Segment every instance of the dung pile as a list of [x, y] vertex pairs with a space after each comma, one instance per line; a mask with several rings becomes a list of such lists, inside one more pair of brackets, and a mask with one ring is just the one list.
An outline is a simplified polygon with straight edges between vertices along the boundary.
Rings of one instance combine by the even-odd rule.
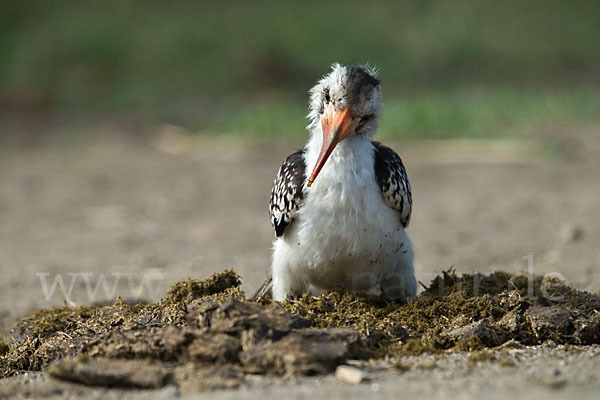
[[233, 271], [226, 271], [202, 281], [188, 279], [172, 286], [159, 303], [130, 305], [119, 299], [111, 306], [66, 307], [37, 311], [21, 321], [12, 332], [9, 346], [0, 342], [0, 377], [10, 376], [26, 370], [45, 370], [55, 378], [91, 385], [156, 388], [171, 382], [184, 390], [201, 390], [236, 387], [244, 382], [246, 374], [283, 375], [325, 374], [347, 360], [444, 352], [448, 350], [471, 351], [500, 346], [510, 341], [513, 346], [542, 344], [546, 339], [561, 344], [587, 345], [600, 342], [600, 297], [576, 290], [557, 280], [525, 277], [499, 272], [486, 276], [478, 274], [458, 276], [451, 271], [438, 276], [413, 304], [376, 303], [342, 292], [333, 292], [317, 297], [304, 297], [279, 304], [266, 299], [247, 300], [239, 287], [241, 281]]
[[320, 328], [351, 327], [358, 331], [366, 347], [380, 357], [387, 355], [416, 355], [426, 352], [435, 353], [447, 350], [472, 351], [496, 347], [510, 341], [515, 345], [535, 345], [551, 340], [558, 344], [588, 345], [600, 342], [600, 296], [577, 290], [556, 279], [544, 279], [540, 276], [529, 277], [502, 272], [496, 272], [489, 275], [478, 274], [457, 276], [453, 271], [448, 271], [434, 279], [429, 287], [417, 297], [414, 303], [406, 305], [387, 304], [378, 306], [347, 293], [332, 292], [318, 297], [304, 297], [298, 300], [287, 301], [283, 304], [292, 314], [304, 317]]

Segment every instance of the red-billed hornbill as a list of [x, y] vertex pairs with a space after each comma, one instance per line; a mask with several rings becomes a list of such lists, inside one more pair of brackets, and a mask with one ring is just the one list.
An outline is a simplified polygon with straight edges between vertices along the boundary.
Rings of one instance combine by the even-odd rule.
[[371, 140], [377, 128], [383, 106], [380, 82], [371, 68], [363, 66], [346, 66], [334, 64], [331, 72], [322, 78], [310, 91], [309, 124], [310, 138], [306, 146], [288, 157], [279, 170], [271, 193], [270, 213], [276, 236], [272, 264], [272, 284], [273, 298], [280, 301], [304, 293], [317, 294], [326, 290], [340, 288], [359, 293], [371, 294], [395, 301], [406, 302], [415, 298], [417, 284], [414, 275], [412, 245], [405, 232], [410, 220], [412, 203], [410, 185], [401, 159], [394, 150]]

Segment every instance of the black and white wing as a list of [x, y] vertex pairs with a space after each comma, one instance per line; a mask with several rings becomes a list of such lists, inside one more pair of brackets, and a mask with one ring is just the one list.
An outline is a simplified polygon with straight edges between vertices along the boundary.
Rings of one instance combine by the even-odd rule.
[[285, 229], [292, 221], [297, 211], [303, 202], [303, 187], [306, 179], [305, 166], [303, 155], [304, 150], [299, 150], [286, 158], [279, 170], [272, 189], [269, 207], [271, 222], [275, 230], [275, 236], [280, 238], [283, 234]]
[[410, 185], [406, 171], [401, 159], [397, 153], [390, 148], [385, 146], [378, 142], [373, 142], [375, 149], [375, 173], [377, 181], [381, 189], [383, 197], [387, 205], [395, 210], [399, 213], [401, 223], [405, 228], [409, 226], [412, 208], [412, 198]]

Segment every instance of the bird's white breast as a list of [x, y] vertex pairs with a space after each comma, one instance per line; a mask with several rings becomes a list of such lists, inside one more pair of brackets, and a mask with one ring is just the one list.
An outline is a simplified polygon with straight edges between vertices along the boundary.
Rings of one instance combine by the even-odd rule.
[[[284, 253], [289, 262], [288, 267], [297, 280], [308, 280], [307, 285], [325, 289], [344, 286], [350, 289], [359, 281], [372, 280], [379, 281], [381, 274], [401, 267], [403, 257], [408, 259], [412, 273], [412, 248], [400, 223], [397, 213], [385, 204], [374, 171], [374, 148], [369, 139], [359, 136], [352, 136], [338, 145], [311, 187], [306, 189], [304, 203], [298, 212], [297, 220], [280, 244], [276, 242], [276, 252]], [[319, 140], [310, 140], [305, 157], [308, 174], [316, 163], [320, 147]]]

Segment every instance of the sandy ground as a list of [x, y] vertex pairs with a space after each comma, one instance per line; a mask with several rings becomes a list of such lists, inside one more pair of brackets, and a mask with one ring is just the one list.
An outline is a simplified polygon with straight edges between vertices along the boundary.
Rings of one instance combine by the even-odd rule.
[[[270, 245], [273, 235], [266, 212], [273, 177], [283, 158], [294, 149], [284, 145], [189, 137], [172, 127], [162, 127], [157, 134], [136, 136], [112, 127], [101, 127], [88, 132], [86, 139], [4, 141], [0, 150], [0, 331], [7, 331], [16, 318], [32, 308], [109, 301], [118, 295], [130, 299], [158, 300], [171, 283], [188, 277], [203, 278], [216, 271], [232, 267], [244, 277], [244, 289], [250, 294], [262, 281], [269, 265]], [[453, 266], [459, 272], [503, 270], [558, 274], [578, 288], [598, 293], [600, 286], [600, 215], [597, 204], [600, 194], [600, 128], [593, 128], [557, 138], [564, 148], [557, 156], [537, 147], [508, 142], [392, 144], [405, 161], [412, 182], [415, 206], [409, 234], [415, 244], [417, 278], [426, 284], [439, 272]], [[315, 397], [341, 398], [361, 394], [393, 398], [401, 391], [409, 396], [505, 398], [525, 392], [532, 398], [594, 397], [600, 389], [600, 351], [591, 347], [576, 357], [559, 350], [535, 351], [522, 357], [514, 368], [502, 368], [492, 362], [468, 367], [459, 355], [444, 361], [428, 361], [434, 356], [424, 356], [416, 362], [433, 362], [431, 367], [413, 368], [405, 374], [373, 371], [369, 383], [352, 388], [331, 378], [250, 385], [245, 395], [264, 398]], [[124, 392], [70, 388], [65, 394], [54, 381], [39, 373], [0, 383], [22, 387], [21, 396], [65, 397], [69, 390], [89, 397], [122, 397]], [[158, 398], [179, 395], [172, 387], [159, 392], [125, 392], [126, 397]], [[241, 392], [219, 392], [215, 398], [234, 398]]]

